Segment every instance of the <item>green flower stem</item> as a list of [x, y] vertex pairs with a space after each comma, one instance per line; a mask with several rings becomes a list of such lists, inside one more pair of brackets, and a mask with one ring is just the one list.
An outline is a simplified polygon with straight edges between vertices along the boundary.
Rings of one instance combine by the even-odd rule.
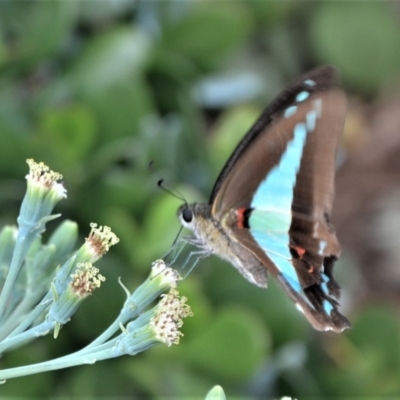
[[0, 342], [0, 354], [9, 348], [18, 345], [22, 344], [31, 339], [37, 338], [39, 336], [45, 336], [48, 332], [52, 331], [54, 327], [52, 323], [44, 322], [26, 331], [12, 337], [6, 339]]
[[131, 334], [135, 339], [133, 344], [132, 338], [128, 349], [123, 346], [118, 346], [118, 343], [123, 341], [126, 336], [125, 332], [111, 341], [104, 344], [91, 351], [78, 352], [73, 354], [56, 359], [36, 364], [3, 370], [0, 371], [0, 383], [8, 379], [44, 372], [67, 368], [79, 365], [88, 364], [93, 364], [98, 361], [118, 357], [126, 354], [133, 355], [145, 350], [159, 342], [154, 337], [154, 332], [146, 327]]
[[49, 306], [52, 299], [52, 296], [50, 292], [49, 292], [37, 306], [30, 313], [8, 336], [8, 338], [14, 337], [29, 328], [37, 319]]
[[130, 320], [136, 317], [157, 297], [161, 294], [157, 292], [158, 293], [154, 293], [154, 297], [148, 298], [146, 302], [142, 302], [140, 305], [135, 307], [134, 311], [129, 311], [126, 309], [132, 306], [132, 299], [134, 295], [126, 301], [124, 306], [119, 315], [109, 327], [100, 335], [92, 342], [87, 346], [83, 349], [90, 349], [99, 345], [105, 342], [117, 332], [120, 330], [121, 325], [123, 325]]
[[13, 226], [4, 226], [0, 231], [0, 266], [2, 266], [0, 270], [0, 283], [1, 287], [4, 284], [6, 276], [8, 272], [8, 268], [3, 266], [10, 266], [12, 258], [18, 233], [17, 227]]
[[[145, 329], [145, 333], [147, 336], [149, 332], [146, 328], [149, 324], [151, 319], [155, 314], [157, 310], [157, 306], [145, 312], [140, 315], [136, 320], [132, 321], [128, 324], [129, 328], [128, 327], [129, 332], [135, 332], [135, 335]], [[97, 339], [81, 350], [75, 353], [80, 355], [93, 351], [103, 345]], [[119, 341], [126, 340], [127, 334], [129, 338], [129, 334], [126, 328], [122, 328], [123, 332], [116, 337], [106, 343], [112, 343], [117, 345]], [[118, 324], [118, 327], [115, 327], [117, 320], [112, 324], [113, 328], [113, 333], [114, 333], [121, 328], [121, 324]], [[104, 333], [108, 332], [111, 335], [108, 328], [101, 336], [105, 337], [108, 336]], [[133, 339], [135, 346], [136, 344], [137, 338]]]
[[[27, 293], [21, 301], [17, 306], [11, 313], [7, 318], [5, 322], [0, 327], [0, 340], [2, 340], [21, 324], [25, 326], [24, 330], [28, 328], [35, 320], [47, 307], [40, 308], [40, 312], [35, 308], [34, 316], [30, 316], [33, 311], [31, 311], [38, 302], [41, 296], [43, 296], [42, 292], [37, 293], [31, 289], [28, 289]], [[39, 305], [43, 303], [47, 298], [46, 296]], [[28, 321], [32, 321], [27, 325], [26, 325]]]
[[20, 230], [18, 234], [17, 240], [9, 271], [6, 278], [3, 289], [0, 295], [0, 322], [5, 312], [6, 305], [9, 299], [18, 275], [25, 257], [35, 237], [34, 235], [30, 235], [24, 231]]
[[122, 320], [119, 316], [107, 329], [92, 342], [83, 349], [81, 350], [82, 352], [85, 350], [90, 350], [100, 345], [105, 342], [112, 336], [120, 329], [120, 324], [123, 324]]
[[33, 293], [30, 295], [26, 295], [23, 299], [7, 318], [4, 324], [0, 327], [0, 340], [4, 339], [8, 335], [14, 330], [19, 323], [21, 321], [27, 316], [26, 314], [32, 307], [36, 303], [37, 297]]
[[3, 382], [8, 379], [44, 372], [67, 368], [79, 365], [88, 364], [94, 364], [95, 362], [110, 358], [117, 357], [113, 353], [112, 347], [109, 349], [90, 354], [91, 355], [83, 355], [80, 357], [68, 357], [67, 359], [64, 357], [36, 364], [2, 370], [0, 372], [0, 382]]
[[109, 327], [97, 338], [84, 349], [89, 349], [102, 343], [103, 343], [116, 333], [120, 328], [121, 324], [123, 325], [132, 320], [142, 313], [144, 309], [163, 293], [175, 285], [179, 278], [179, 277], [173, 270], [162, 267], [159, 271], [160, 266], [159, 266], [158, 262], [153, 263], [152, 271], [146, 280], [131, 294], [125, 289], [128, 296], [119, 315]]
[[[104, 351], [115, 346], [121, 335], [108, 341], [100, 345], [92, 347], [90, 349], [86, 347], [76, 352], [62, 357], [63, 359], [67, 360], [71, 358], [82, 357], [91, 355], [98, 352]], [[0, 373], [1, 375], [1, 370]]]

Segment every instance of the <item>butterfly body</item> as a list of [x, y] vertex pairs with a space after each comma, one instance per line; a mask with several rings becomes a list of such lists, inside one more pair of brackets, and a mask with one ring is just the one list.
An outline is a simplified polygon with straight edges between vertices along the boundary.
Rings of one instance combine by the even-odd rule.
[[342, 132], [346, 109], [346, 99], [344, 94], [337, 86], [336, 69], [326, 66], [313, 71], [291, 85], [268, 107], [238, 145], [217, 179], [208, 204], [182, 205], [178, 213], [183, 224], [195, 233], [191, 242], [202, 248], [206, 253], [213, 253], [230, 262], [251, 282], [262, 287], [267, 287], [267, 271], [274, 276], [288, 295], [316, 329], [340, 332], [350, 326], [348, 320], [338, 312], [340, 290], [332, 275], [333, 266], [340, 253], [340, 247], [330, 220], [334, 189], [334, 165], [337, 142]]
[[237, 211], [233, 209], [221, 216], [211, 216], [211, 208], [209, 204], [203, 203], [184, 205], [193, 215], [193, 224], [189, 227], [193, 230], [195, 237], [194, 244], [201, 248], [207, 253], [214, 254], [229, 262], [236, 267], [241, 274], [252, 283], [261, 287], [267, 287], [267, 270], [258, 258], [237, 240], [231, 233], [234, 228], [241, 225], [242, 221]]

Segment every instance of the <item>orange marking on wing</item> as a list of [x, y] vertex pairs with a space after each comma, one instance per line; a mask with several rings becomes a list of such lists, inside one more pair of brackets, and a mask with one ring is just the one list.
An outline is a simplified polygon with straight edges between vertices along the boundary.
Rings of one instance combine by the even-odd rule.
[[245, 228], [245, 216], [246, 208], [243, 207], [236, 210], [237, 216], [237, 227], [240, 228]]
[[291, 245], [290, 247], [294, 250], [295, 250], [300, 259], [303, 257], [306, 252], [306, 250], [302, 248], [297, 246]]

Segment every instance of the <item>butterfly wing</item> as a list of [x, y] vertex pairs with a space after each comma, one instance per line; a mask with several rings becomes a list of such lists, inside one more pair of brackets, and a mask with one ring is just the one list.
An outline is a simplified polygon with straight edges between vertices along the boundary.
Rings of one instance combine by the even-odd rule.
[[316, 329], [341, 331], [349, 326], [349, 321], [338, 312], [339, 287], [332, 277], [332, 268], [340, 250], [334, 231], [329, 222], [334, 192], [334, 169], [336, 145], [342, 131], [346, 109], [345, 95], [337, 87], [336, 70], [331, 67], [323, 67], [311, 72], [293, 84], [266, 110], [237, 147], [221, 173], [211, 195], [212, 215], [218, 219], [232, 210], [236, 210], [237, 221], [227, 228], [234, 239], [251, 251], [278, 280], [289, 296], [305, 314]]

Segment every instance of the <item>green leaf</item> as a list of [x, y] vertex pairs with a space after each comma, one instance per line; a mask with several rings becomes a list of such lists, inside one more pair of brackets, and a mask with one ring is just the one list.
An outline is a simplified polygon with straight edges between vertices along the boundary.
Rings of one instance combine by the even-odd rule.
[[36, 145], [43, 149], [52, 149], [52, 154], [56, 156], [57, 160], [53, 163], [55, 167], [62, 165], [64, 170], [69, 167], [74, 166], [77, 162], [81, 162], [94, 144], [97, 125], [95, 119], [91, 110], [83, 104], [73, 104], [62, 108], [45, 110], [42, 114], [38, 134], [35, 138]]
[[271, 25], [276, 25], [280, 23], [292, 13], [301, 7], [301, 2], [287, 1], [267, 1], [251, 0], [247, 0], [252, 9], [253, 9], [254, 15], [260, 25], [267, 27]]
[[71, 69], [69, 77], [73, 84], [88, 95], [93, 95], [116, 83], [124, 83], [132, 77], [142, 73], [147, 62], [151, 45], [149, 38], [142, 32], [133, 28], [122, 27], [122, 28], [114, 29], [96, 37], [89, 42], [79, 58]]
[[340, 336], [331, 338], [328, 352], [340, 368], [332, 364], [326, 364], [318, 371], [321, 375], [318, 379], [329, 395], [336, 396], [350, 396], [362, 398], [369, 397], [396, 396], [399, 391], [400, 357], [400, 328], [396, 310], [385, 307], [368, 307], [353, 319], [353, 328]]
[[[219, 304], [231, 302], [237, 302], [252, 310], [263, 318], [264, 323], [273, 334], [274, 338], [274, 347], [278, 347], [289, 341], [304, 340], [307, 333], [311, 328], [303, 315], [298, 311], [293, 303], [284, 292], [273, 277], [270, 277], [269, 282], [268, 289], [259, 288], [245, 280], [246, 279], [228, 263], [215, 258], [203, 268], [208, 268], [205, 285], [208, 294], [214, 302]], [[221, 283], [222, 281], [224, 290], [221, 290]]]
[[368, 91], [375, 91], [382, 85], [389, 82], [398, 75], [400, 67], [400, 27], [395, 14], [392, 9], [393, 4], [384, 2], [322, 2], [313, 16], [311, 23], [311, 39], [318, 57], [324, 62], [332, 63], [339, 68], [344, 78]]
[[133, 360], [138, 357], [129, 358], [126, 364], [133, 381], [130, 388], [137, 387], [146, 388], [147, 392], [153, 395], [143, 397], [157, 399], [198, 400], [203, 399], [206, 392], [212, 384], [211, 380], [206, 379], [199, 374], [183, 365], [177, 360], [172, 359], [173, 347], [158, 346], [151, 349], [151, 353], [156, 353], [164, 347], [167, 352], [168, 356], [162, 360], [152, 357], [150, 363], [147, 359]]
[[60, 46], [70, 32], [78, 17], [79, 3], [66, 1], [31, 1], [28, 3], [10, 2], [3, 2], [0, 14], [3, 18], [1, 22], [3, 22], [2, 26], [7, 32], [13, 36], [12, 57], [9, 57], [10, 62], [14, 62], [14, 68], [20, 69], [31, 66], [44, 58], [52, 55], [59, 50]]
[[215, 171], [216, 173], [221, 170], [224, 164], [239, 142], [261, 113], [260, 108], [253, 106], [245, 105], [230, 109], [225, 113], [219, 121], [214, 133], [210, 139], [209, 146], [213, 165], [215, 165]]
[[150, 257], [150, 259], [157, 258], [166, 253], [173, 243], [174, 237], [179, 232], [179, 222], [176, 214], [179, 203], [177, 205], [177, 199], [168, 194], [158, 197], [149, 207], [145, 222], [144, 236], [146, 239], [146, 249], [143, 247], [136, 250], [144, 258]]
[[364, 370], [373, 368], [370, 372], [372, 376], [379, 371], [387, 370], [388, 372], [395, 369], [400, 371], [400, 340], [399, 342], [400, 330], [399, 324], [395, 317], [395, 313], [389, 309], [377, 308], [372, 308], [364, 311], [355, 321], [353, 329], [349, 331], [348, 335], [349, 339], [353, 342], [362, 356], [359, 367]]
[[100, 129], [101, 137], [105, 143], [119, 138], [128, 137], [134, 135], [138, 135], [145, 116], [149, 114], [152, 110], [151, 98], [149, 90], [141, 76], [128, 76], [125, 81], [110, 82], [110, 85], [105, 85], [93, 91], [83, 93], [83, 98], [94, 110]]
[[245, 43], [250, 34], [253, 23], [249, 10], [245, 3], [237, 2], [231, 2], [227, 3], [223, 2], [194, 2], [191, 6], [186, 17], [172, 23], [165, 28], [163, 39], [161, 46], [163, 49], [167, 48], [173, 53], [180, 53], [193, 60], [200, 65], [211, 65], [220, 60], [223, 56], [228, 54]]
[[184, 357], [194, 365], [222, 379], [236, 379], [240, 381], [247, 379], [253, 374], [260, 364], [265, 358], [270, 346], [270, 340], [269, 335], [258, 318], [245, 308], [233, 306], [220, 311], [205, 331], [185, 345], [184, 350]]

